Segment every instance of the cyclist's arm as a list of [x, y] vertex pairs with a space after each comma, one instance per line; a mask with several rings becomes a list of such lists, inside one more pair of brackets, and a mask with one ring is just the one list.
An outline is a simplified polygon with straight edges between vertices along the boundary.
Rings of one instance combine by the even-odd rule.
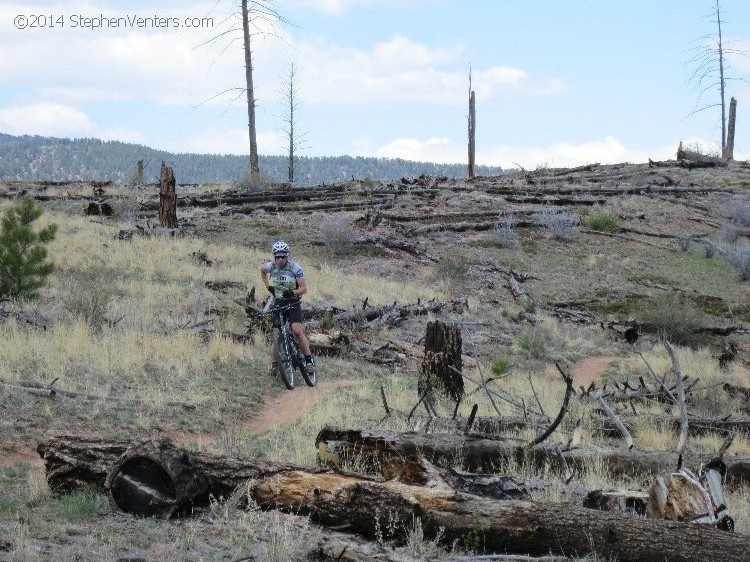
[[294, 290], [295, 296], [301, 296], [307, 293], [307, 289], [306, 280], [304, 277], [301, 277], [297, 279], [297, 288]]
[[260, 269], [262, 280], [264, 284], [267, 289], [270, 285], [269, 278], [269, 273], [266, 269], [266, 268], [265, 264], [260, 267]]

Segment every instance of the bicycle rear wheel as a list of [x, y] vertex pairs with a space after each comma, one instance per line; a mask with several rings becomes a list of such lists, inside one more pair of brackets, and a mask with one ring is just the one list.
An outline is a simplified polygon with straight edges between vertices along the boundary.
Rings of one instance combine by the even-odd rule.
[[294, 366], [290, 355], [285, 348], [285, 344], [279, 328], [274, 328], [273, 333], [273, 352], [277, 371], [283, 383], [288, 390], [292, 390], [295, 388], [294, 377]]

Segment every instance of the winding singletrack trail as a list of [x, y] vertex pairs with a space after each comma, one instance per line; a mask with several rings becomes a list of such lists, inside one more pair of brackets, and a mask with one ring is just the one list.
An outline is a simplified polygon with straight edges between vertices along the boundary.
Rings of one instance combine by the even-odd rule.
[[257, 416], [243, 425], [243, 430], [252, 434], [259, 434], [277, 427], [287, 427], [307, 413], [326, 395], [338, 388], [350, 386], [359, 382], [354, 380], [344, 380], [331, 382], [321, 382], [315, 387], [300, 386], [291, 391], [286, 391], [276, 396], [272, 402], [263, 405]]
[[[320, 382], [316, 387], [299, 386], [295, 390], [282, 392], [271, 401], [262, 405], [257, 415], [242, 425], [243, 430], [251, 434], [260, 434], [275, 428], [289, 426], [314, 408], [323, 397], [339, 388], [353, 385], [359, 382], [354, 380]], [[587, 386], [593, 381], [597, 381], [610, 364], [621, 358], [617, 356], [594, 356], [573, 364], [572, 369], [575, 386]], [[26, 444], [10, 442], [0, 453], [0, 466], [10, 466], [18, 462], [28, 462], [36, 466], [43, 466], [43, 462], [32, 447]], [[164, 430], [178, 444], [193, 441], [197, 438], [194, 434]], [[202, 441], [214, 441], [216, 436], [205, 435]]]

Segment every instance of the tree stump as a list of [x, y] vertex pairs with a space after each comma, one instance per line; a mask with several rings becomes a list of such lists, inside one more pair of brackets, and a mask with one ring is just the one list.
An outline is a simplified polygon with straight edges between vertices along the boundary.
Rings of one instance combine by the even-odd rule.
[[176, 205], [176, 190], [175, 192], [176, 181], [172, 166], [166, 166], [162, 160], [160, 179], [160, 197], [159, 218], [161, 226], [167, 228], [177, 228]]
[[462, 340], [460, 327], [456, 325], [447, 325], [439, 321], [428, 322], [426, 330], [424, 356], [420, 370], [418, 385], [419, 396], [427, 395], [430, 399], [435, 392], [450, 399], [455, 403], [462, 399], [464, 391], [463, 379], [460, 373], [462, 369]]
[[128, 449], [110, 470], [104, 484], [110, 495], [110, 502], [113, 506], [133, 515], [144, 517], [154, 516], [167, 518], [182, 513], [189, 513], [195, 499], [205, 493], [208, 485], [206, 476], [195, 465], [189, 453], [176, 447], [170, 440], [149, 441]]

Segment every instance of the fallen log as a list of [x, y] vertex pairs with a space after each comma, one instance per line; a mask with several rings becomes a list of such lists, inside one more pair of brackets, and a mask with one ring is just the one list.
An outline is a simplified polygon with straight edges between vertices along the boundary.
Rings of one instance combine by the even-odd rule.
[[594, 555], [623, 562], [648, 560], [695, 561], [720, 553], [723, 561], [745, 562], [750, 548], [750, 537], [688, 523], [637, 518], [614, 512], [603, 512], [546, 502], [496, 501], [447, 489], [412, 486], [393, 481], [377, 483], [339, 474], [312, 474], [290, 470], [250, 484], [249, 491], [254, 500], [262, 506], [288, 509], [296, 513], [309, 514], [313, 521], [360, 535], [370, 539], [402, 540], [418, 518], [426, 539], [440, 535], [446, 545], [467, 536], [477, 536], [479, 548], [485, 553], [540, 555]]
[[[690, 415], [688, 431], [691, 436], [699, 436], [710, 432], [723, 433], [730, 431], [746, 433], [750, 433], [750, 416], [726, 416], [721, 418], [705, 417]], [[618, 415], [627, 428], [637, 434], [637, 426], [659, 427], [674, 431], [679, 431], [681, 421], [668, 414], [636, 414], [619, 412]], [[593, 429], [602, 435], [610, 437], [619, 436], [619, 430], [612, 422], [605, 420], [595, 422]]]
[[[333, 535], [329, 534], [320, 540], [317, 546], [307, 557], [313, 560], [344, 562], [370, 562], [374, 560], [381, 562], [412, 562], [425, 556], [429, 557], [431, 553], [422, 551], [419, 544], [411, 548], [405, 547], [396, 547], [392, 545], [382, 545], [356, 537], [340, 534]], [[433, 554], [442, 562], [569, 562], [573, 559], [563, 556], [549, 556], [533, 557], [522, 555], [446, 555], [440, 552]], [[416, 529], [411, 531], [416, 536], [422, 529], [415, 524]]]
[[[142, 446], [144, 442], [132, 441], [116, 441], [68, 435], [51, 438], [38, 444], [37, 451], [44, 460], [46, 477], [49, 485], [54, 493], [63, 493], [92, 486], [106, 491], [106, 481], [109, 475], [126, 453]], [[273, 463], [256, 459], [237, 459], [197, 452], [188, 452], [177, 448], [168, 440], [158, 440], [155, 447], [159, 450], [181, 455], [187, 454], [195, 471], [206, 476], [205, 496], [211, 495], [217, 498], [229, 496], [236, 487], [250, 479], [272, 475], [279, 471], [300, 468], [287, 464]], [[156, 489], [160, 487], [169, 488], [171, 478], [166, 478]], [[154, 452], [140, 457], [154, 459]]]
[[[280, 471], [305, 470], [299, 467], [250, 459], [235, 459], [203, 453], [189, 453], [167, 440], [137, 442], [133, 441], [112, 441], [65, 436], [51, 439], [38, 445], [38, 451], [44, 460], [48, 484], [55, 493], [64, 493], [93, 486], [110, 494], [111, 503], [124, 511], [141, 516], [168, 516], [186, 512], [193, 506], [208, 505], [208, 497], [228, 497], [234, 489], [249, 480], [268, 477]], [[580, 504], [588, 491], [583, 485], [570, 485], [557, 481], [531, 477], [470, 473], [432, 466], [421, 458], [415, 457], [399, 465], [384, 463], [380, 472], [382, 478], [393, 479], [416, 485], [432, 485], [437, 482], [458, 491], [500, 499], [518, 499], [531, 500], [533, 496], [552, 492], [572, 503]]]
[[[608, 475], [615, 477], [642, 475], [651, 476], [668, 473], [677, 468], [679, 460], [677, 453], [605, 448], [592, 445], [581, 446], [539, 445], [526, 448], [526, 443], [518, 439], [459, 434], [422, 434], [413, 432], [398, 434], [376, 430], [343, 428], [325, 425], [315, 439], [320, 461], [338, 467], [347, 460], [356, 458], [366, 467], [391, 465], [394, 472], [398, 472], [398, 466], [411, 458], [424, 458], [436, 466], [457, 467], [470, 472], [494, 472], [499, 467], [511, 465], [531, 465], [541, 470], [561, 468], [560, 455], [575, 472], [580, 473], [593, 464], [600, 464]], [[727, 485], [750, 483], [750, 456], [724, 457], [727, 468]], [[683, 458], [683, 465], [696, 468], [712, 460], [713, 455], [700, 455], [687, 451]]]

